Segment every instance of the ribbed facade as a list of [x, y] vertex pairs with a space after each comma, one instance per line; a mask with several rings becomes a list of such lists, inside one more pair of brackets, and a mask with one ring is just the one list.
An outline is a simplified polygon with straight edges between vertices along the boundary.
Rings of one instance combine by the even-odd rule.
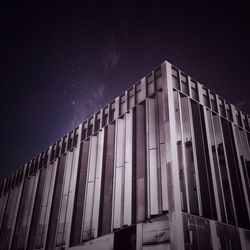
[[191, 249], [214, 250], [250, 250], [250, 183], [250, 117], [166, 61], [161, 65], [75, 129], [56, 142], [0, 183], [0, 250], [15, 249], [70, 249], [74, 250], [99, 249], [158, 249], [187, 250]]

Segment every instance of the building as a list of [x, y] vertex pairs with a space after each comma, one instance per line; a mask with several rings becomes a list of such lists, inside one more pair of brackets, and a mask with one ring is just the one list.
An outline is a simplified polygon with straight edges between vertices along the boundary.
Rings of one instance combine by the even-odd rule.
[[164, 249], [180, 250], [189, 249], [215, 250], [250, 249], [250, 162], [250, 117], [166, 61], [157, 68], [75, 129], [56, 142], [3, 181], [0, 186], [0, 250], [13, 249], [69, 249], [73, 250], [100, 249]]

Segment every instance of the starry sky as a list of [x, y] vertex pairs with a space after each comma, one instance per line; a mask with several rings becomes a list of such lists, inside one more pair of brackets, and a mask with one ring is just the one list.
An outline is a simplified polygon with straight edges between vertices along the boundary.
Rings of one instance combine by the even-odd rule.
[[14, 4], [1, 6], [0, 13], [0, 85], [1, 121], [0, 180], [5, 177], [85, 120], [165, 60], [169, 61], [250, 115], [250, 28], [249, 7], [239, 1], [234, 5], [219, 3], [215, 5], [197, 4], [193, 6], [189, 4], [171, 4], [154, 0], [150, 4], [145, 1], [109, 2], [103, 1], [97, 4], [83, 1], [81, 5], [52, 4], [45, 6], [27, 6]]

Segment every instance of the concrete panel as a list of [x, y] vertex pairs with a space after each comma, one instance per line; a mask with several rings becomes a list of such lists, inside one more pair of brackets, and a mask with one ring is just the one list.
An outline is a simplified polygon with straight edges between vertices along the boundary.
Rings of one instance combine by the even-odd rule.
[[144, 245], [142, 249], [145, 250], [170, 250], [170, 243], [165, 243], [163, 244], [148, 245]]
[[111, 230], [112, 207], [113, 185], [114, 163], [114, 146], [115, 142], [114, 138], [115, 134], [115, 126], [114, 124], [110, 124], [107, 128], [107, 133], [105, 141], [105, 146], [106, 150], [104, 158], [105, 156], [104, 170], [103, 168], [104, 173], [102, 176], [102, 182], [103, 182], [101, 195], [100, 214], [100, 226], [98, 230], [98, 235], [103, 235], [109, 233]]
[[84, 212], [83, 227], [83, 233], [82, 238], [83, 242], [85, 240], [92, 239], [93, 237], [91, 230], [92, 216], [93, 209], [94, 189], [94, 182], [92, 181], [90, 182], [89, 183], [88, 181], [86, 193], [87, 191], [86, 198], [86, 204]]
[[80, 140], [81, 136], [78, 136], [78, 144], [77, 148], [75, 148], [73, 152], [72, 163], [72, 169], [70, 183], [69, 187], [68, 202], [67, 211], [65, 221], [65, 227], [64, 229], [66, 234], [65, 236], [66, 240], [65, 238], [66, 243], [65, 248], [68, 248], [70, 243], [70, 235], [73, 218], [73, 212], [74, 204], [75, 194], [77, 179], [78, 166], [79, 162], [80, 144]]
[[155, 102], [156, 102], [155, 98], [148, 98], [146, 102], [147, 104], [147, 109], [148, 133], [148, 148], [150, 149], [154, 149], [157, 147], [156, 142], [156, 106]]
[[94, 237], [97, 237], [98, 233], [99, 212], [100, 208], [101, 185], [102, 170], [103, 164], [104, 141], [104, 130], [103, 130], [99, 132], [98, 137], [98, 148], [96, 168], [95, 179], [94, 202], [93, 206], [93, 210], [92, 229], [92, 233]]
[[118, 119], [116, 125], [116, 130], [115, 141], [116, 139], [115, 148], [115, 165], [114, 172], [115, 170], [114, 179], [114, 188], [113, 207], [113, 228], [116, 229], [122, 227], [123, 223], [123, 211], [124, 187], [124, 173], [125, 143], [125, 120], [123, 119]]
[[161, 165], [161, 177], [162, 199], [162, 203], [163, 211], [167, 211], [169, 208], [168, 199], [167, 184], [168, 186], [167, 180], [167, 176], [166, 159], [166, 155], [165, 144], [161, 144], [160, 147], [160, 153], [161, 157], [160, 161]]
[[122, 216], [123, 190], [123, 169], [125, 168], [121, 167], [118, 167], [117, 166], [115, 176], [116, 174], [114, 186], [115, 190], [114, 203], [113, 226], [114, 229], [118, 229], [118, 228], [122, 227]]
[[97, 136], [92, 136], [90, 140], [90, 147], [88, 161], [88, 178], [87, 182], [93, 182], [95, 179], [96, 161], [97, 159], [97, 144], [98, 140]]
[[159, 133], [158, 131], [159, 139], [159, 145], [158, 152], [159, 158], [158, 171], [158, 175], [160, 175], [159, 182], [160, 183], [159, 190], [159, 194], [161, 195], [160, 200], [161, 198], [162, 210], [167, 212], [168, 208], [168, 203], [167, 182], [167, 177], [166, 158], [165, 137], [164, 125], [163, 118], [163, 92], [161, 91], [157, 93], [158, 106], [157, 104], [158, 114], [158, 125]]
[[149, 182], [150, 206], [150, 215], [155, 215], [159, 213], [158, 198], [158, 184], [157, 165], [157, 151], [156, 149], [153, 149], [149, 150]]
[[113, 250], [113, 246], [114, 236], [113, 234], [109, 234], [98, 238], [87, 242], [83, 245], [79, 245], [74, 247], [70, 247], [69, 250]]
[[132, 151], [134, 146], [133, 143], [133, 137], [132, 139], [133, 134], [132, 113], [133, 112], [130, 112], [125, 115], [126, 126], [125, 127], [125, 155], [124, 176], [124, 198], [123, 209], [124, 213], [123, 218], [123, 225], [131, 225], [132, 221], [132, 167], [133, 161], [132, 163], [133, 158]]
[[93, 209], [94, 193], [95, 179], [96, 165], [97, 155], [98, 137], [96, 136], [92, 136], [90, 140], [90, 149], [89, 154], [88, 169], [88, 173], [86, 191], [86, 202], [84, 210], [83, 227], [83, 231], [82, 240], [85, 240], [93, 238], [93, 236], [91, 230], [92, 217]]
[[176, 123], [174, 114], [173, 109], [174, 111], [173, 85], [172, 78], [172, 71], [171, 66], [168, 62], [164, 62], [161, 66], [162, 74], [162, 83], [164, 102], [163, 108], [163, 112], [165, 132], [165, 138], [167, 166], [168, 193], [169, 205], [170, 227], [171, 231], [170, 238], [171, 250], [184, 250], [183, 219], [182, 221], [181, 210], [180, 185], [179, 176], [179, 171], [177, 167], [178, 161], [176, 141], [177, 141], [176, 132]]
[[156, 244], [165, 243], [170, 241], [169, 221], [168, 220], [164, 220], [162, 221], [157, 221], [150, 223], [144, 223], [143, 226], [143, 239], [142, 241], [143, 245]]
[[135, 123], [136, 131], [136, 136], [135, 140], [136, 144], [136, 196], [136, 222], [140, 222], [144, 221], [147, 215], [147, 195], [146, 182], [147, 184], [146, 173], [146, 128], [145, 107], [145, 103], [136, 106], [136, 118], [135, 116], [136, 124]]
[[140, 223], [136, 225], [136, 250], [142, 250], [143, 233], [143, 223]]

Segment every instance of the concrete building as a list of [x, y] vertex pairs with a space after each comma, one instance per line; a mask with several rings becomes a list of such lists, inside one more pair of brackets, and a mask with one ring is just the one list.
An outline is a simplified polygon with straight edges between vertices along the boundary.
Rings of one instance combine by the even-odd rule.
[[0, 250], [13, 249], [67, 249], [76, 250], [99, 249], [163, 249], [182, 250], [186, 249], [219, 250], [250, 250], [250, 164], [250, 117], [171, 64], [166, 61], [90, 118], [56, 142], [3, 181], [0, 186]]

